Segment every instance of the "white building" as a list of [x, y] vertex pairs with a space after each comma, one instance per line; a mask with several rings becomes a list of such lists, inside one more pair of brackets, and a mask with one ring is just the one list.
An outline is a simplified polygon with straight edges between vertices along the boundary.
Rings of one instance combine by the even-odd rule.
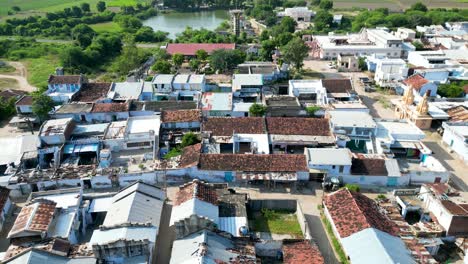
[[260, 98], [260, 93], [262, 92], [263, 84], [263, 74], [234, 74], [232, 78], [232, 89], [234, 97], [240, 98], [245, 102], [258, 102]]
[[308, 7], [295, 7], [291, 8], [286, 8], [284, 12], [280, 12], [277, 16], [287, 16], [292, 18], [298, 22], [310, 22], [312, 17], [315, 16], [315, 12], [308, 9]]
[[314, 101], [318, 105], [324, 105], [328, 104], [327, 91], [323, 86], [321, 80], [289, 80], [288, 95], [294, 97], [301, 99]]
[[407, 28], [398, 28], [396, 32], [395, 31], [395, 36], [403, 40], [414, 40], [416, 37], [416, 33], [414, 30]]
[[336, 59], [339, 54], [348, 54], [360, 57], [362, 57], [373, 54], [384, 54], [390, 58], [400, 58], [402, 51], [402, 40], [387, 32], [381, 29], [363, 29], [360, 33], [349, 35], [335, 35], [331, 34], [326, 36], [315, 36], [314, 39], [319, 49], [319, 53], [314, 55], [322, 59]]
[[308, 164], [309, 169], [311, 169], [311, 173], [321, 173], [329, 175], [337, 175], [350, 174], [351, 167], [352, 163], [352, 155], [350, 150], [346, 148], [335, 149], [331, 148], [306, 148], [305, 153]]
[[376, 65], [375, 76], [374, 78], [377, 84], [383, 87], [386, 87], [394, 85], [398, 82], [406, 78], [408, 74], [408, 68], [404, 60], [400, 59], [390, 59], [384, 58], [386, 59], [379, 59]]
[[455, 123], [445, 122], [441, 125], [444, 129], [444, 133], [442, 138], [443, 142], [447, 144], [451, 150], [452, 149], [456, 153], [468, 164], [468, 123]]
[[74, 94], [78, 92], [81, 88], [82, 84], [86, 83], [88, 81], [84, 75], [50, 75], [48, 81], [48, 88], [46, 94], [54, 100], [54, 102], [61, 103], [65, 103], [70, 101]]
[[115, 101], [119, 101], [138, 100], [143, 90], [143, 88], [144, 82], [117, 82], [112, 84], [107, 97]]

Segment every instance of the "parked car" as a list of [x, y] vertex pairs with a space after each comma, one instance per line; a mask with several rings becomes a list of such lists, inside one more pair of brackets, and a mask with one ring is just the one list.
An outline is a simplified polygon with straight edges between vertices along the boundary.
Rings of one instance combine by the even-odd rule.
[[367, 77], [359, 77], [360, 82], [363, 84], [370, 84], [374, 82], [369, 78]]
[[376, 90], [375, 86], [372, 86], [368, 84], [365, 84], [365, 88], [364, 86], [365, 92], [375, 92]]

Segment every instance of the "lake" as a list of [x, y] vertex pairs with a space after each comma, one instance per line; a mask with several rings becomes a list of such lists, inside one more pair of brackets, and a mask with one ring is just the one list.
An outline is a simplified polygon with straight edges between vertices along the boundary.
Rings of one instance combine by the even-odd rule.
[[199, 29], [204, 28], [209, 30], [213, 30], [217, 28], [221, 23], [229, 18], [229, 12], [222, 10], [215, 10], [213, 11], [183, 12], [160, 13], [156, 16], [143, 21], [143, 25], [152, 27], [155, 31], [159, 30], [169, 32], [168, 38], [175, 39], [176, 35], [184, 31], [188, 25], [194, 29]]

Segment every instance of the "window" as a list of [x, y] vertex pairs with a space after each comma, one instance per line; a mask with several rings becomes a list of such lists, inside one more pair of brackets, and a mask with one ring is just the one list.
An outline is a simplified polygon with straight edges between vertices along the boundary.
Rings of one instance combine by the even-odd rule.
[[332, 165], [332, 169], [335, 169], [337, 167], [334, 165]]
[[344, 169], [344, 166], [340, 166], [339, 171], [341, 173], [343, 173]]

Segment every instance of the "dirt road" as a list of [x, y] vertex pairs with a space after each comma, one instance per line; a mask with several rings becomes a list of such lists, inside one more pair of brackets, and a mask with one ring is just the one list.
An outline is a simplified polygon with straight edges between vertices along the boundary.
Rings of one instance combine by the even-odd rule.
[[17, 89], [22, 90], [28, 92], [32, 92], [36, 90], [37, 88], [29, 84], [27, 80], [27, 70], [25, 66], [22, 63], [18, 62], [9, 61], [8, 63], [12, 66], [15, 67], [16, 71], [11, 73], [5, 74], [0, 74], [0, 78], [14, 79], [18, 82], [19, 88]]

